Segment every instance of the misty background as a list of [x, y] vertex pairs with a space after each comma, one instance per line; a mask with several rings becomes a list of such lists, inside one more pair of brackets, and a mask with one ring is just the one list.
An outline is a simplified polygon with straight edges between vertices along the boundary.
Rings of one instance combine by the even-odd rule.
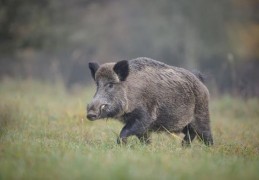
[[259, 96], [259, 0], [197, 0], [193, 1], [187, 0], [128, 0], [50, 0], [0, 0], [0, 81], [8, 79], [31, 79], [49, 83], [63, 82], [68, 90], [76, 86], [86, 86], [92, 82], [88, 66], [88, 61], [95, 61], [102, 63], [140, 57], [149, 57], [171, 65], [183, 67], [189, 69], [196, 69], [204, 73], [207, 77], [207, 84], [212, 94], [218, 95], [227, 93], [243, 97]]

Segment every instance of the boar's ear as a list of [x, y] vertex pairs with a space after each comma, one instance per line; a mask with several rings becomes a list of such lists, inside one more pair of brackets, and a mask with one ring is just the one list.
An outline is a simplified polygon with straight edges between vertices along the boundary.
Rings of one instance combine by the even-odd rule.
[[114, 65], [113, 69], [118, 76], [120, 80], [121, 81], [125, 81], [129, 73], [129, 65], [127, 60], [123, 60], [118, 62]]
[[89, 64], [89, 68], [91, 72], [91, 74], [94, 80], [95, 80], [95, 74], [99, 67], [99, 64], [94, 62], [89, 62], [88, 66]]

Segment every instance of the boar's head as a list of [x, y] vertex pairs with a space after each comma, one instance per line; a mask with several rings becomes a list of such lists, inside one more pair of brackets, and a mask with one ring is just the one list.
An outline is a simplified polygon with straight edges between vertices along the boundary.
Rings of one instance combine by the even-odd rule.
[[129, 65], [127, 60], [123, 60], [116, 63], [107, 63], [100, 66], [96, 63], [90, 62], [89, 67], [92, 76], [95, 82], [97, 87], [96, 92], [91, 103], [87, 107], [87, 117], [89, 120], [93, 120], [107, 118], [114, 118], [118, 117], [123, 114], [127, 106], [127, 100], [126, 93], [127, 87], [125, 82], [127, 77], [129, 73]]

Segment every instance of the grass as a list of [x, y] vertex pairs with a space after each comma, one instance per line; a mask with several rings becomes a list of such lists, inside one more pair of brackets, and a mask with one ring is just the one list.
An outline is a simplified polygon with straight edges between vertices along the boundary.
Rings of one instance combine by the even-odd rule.
[[53, 85], [30, 81], [16, 81], [11, 80], [1, 82], [0, 91], [0, 179], [259, 179], [259, 130], [258, 126], [259, 118], [259, 99], [240, 100], [227, 96], [211, 99], [211, 111], [212, 127], [215, 145], [209, 149], [196, 140], [190, 148], [185, 149], [181, 147], [179, 138], [165, 133], [152, 135], [152, 145], [141, 145], [135, 137], [131, 137], [126, 146], [120, 146], [116, 144], [116, 138], [123, 125], [113, 120], [91, 122], [85, 119], [85, 106], [90, 100], [94, 92], [88, 88], [83, 89], [71, 94], [66, 93], [62, 85]]

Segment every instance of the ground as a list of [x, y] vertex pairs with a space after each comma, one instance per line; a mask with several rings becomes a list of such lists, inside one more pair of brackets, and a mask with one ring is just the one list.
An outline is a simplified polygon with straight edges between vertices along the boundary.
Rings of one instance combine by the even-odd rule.
[[130, 138], [126, 146], [116, 145], [116, 139], [123, 125], [113, 120], [102, 120], [91, 122], [85, 118], [86, 103], [89, 102], [94, 92], [91, 87], [78, 90], [71, 94], [66, 92], [61, 84], [54, 85], [32, 81], [5, 80], [1, 82], [0, 91], [0, 179], [130, 179], [249, 179], [259, 179], [259, 129], [258, 125], [259, 119], [259, 98], [245, 100], [228, 96], [212, 97], [210, 106], [212, 130], [215, 144], [213, 147], [206, 147], [196, 139], [190, 148], [181, 148], [181, 135], [168, 134], [164, 133], [152, 135], [152, 145], [143, 145], [134, 137]]

